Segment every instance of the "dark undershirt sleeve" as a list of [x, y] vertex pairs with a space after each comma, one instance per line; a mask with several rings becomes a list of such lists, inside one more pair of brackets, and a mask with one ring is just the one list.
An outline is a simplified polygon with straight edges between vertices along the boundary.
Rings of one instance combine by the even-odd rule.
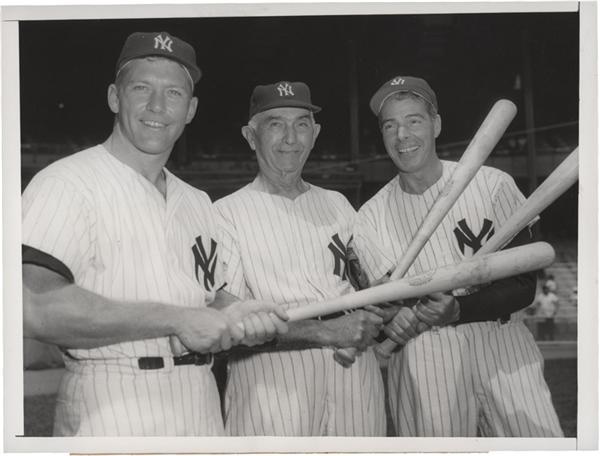
[[[528, 306], [534, 301], [537, 279], [536, 272], [534, 271], [498, 280], [470, 295], [457, 297], [460, 308], [460, 318], [455, 324], [467, 323], [481, 321], [491, 321], [503, 318], [508, 318], [510, 314]], [[504, 249], [526, 244], [532, 241], [529, 227], [525, 227]]]
[[74, 283], [74, 276], [68, 267], [58, 259], [48, 254], [33, 247], [22, 244], [22, 264], [32, 264], [46, 268], [61, 275], [71, 283]]

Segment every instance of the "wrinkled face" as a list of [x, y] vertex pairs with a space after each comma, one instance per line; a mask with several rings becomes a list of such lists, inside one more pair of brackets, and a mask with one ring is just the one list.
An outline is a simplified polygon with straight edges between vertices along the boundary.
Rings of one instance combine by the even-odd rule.
[[400, 172], [406, 173], [425, 172], [435, 165], [437, 158], [435, 150], [435, 141], [441, 130], [441, 120], [439, 114], [432, 118], [428, 112], [424, 101], [409, 97], [398, 99], [392, 98], [385, 102], [379, 115], [381, 131], [386, 151]]
[[108, 98], [110, 108], [116, 115], [119, 128], [126, 140], [141, 152], [149, 154], [168, 154], [188, 123], [193, 119], [197, 105], [197, 99], [193, 97], [191, 84], [185, 70], [176, 62], [165, 59], [137, 59], [127, 64], [118, 82], [118, 88], [114, 83], [109, 87]]
[[320, 125], [315, 124], [309, 110], [301, 108], [283, 107], [268, 110], [255, 116], [249, 126], [244, 127], [242, 132], [252, 149], [256, 151], [259, 166], [261, 171], [274, 179], [290, 174], [300, 174], [314, 144], [320, 130]]

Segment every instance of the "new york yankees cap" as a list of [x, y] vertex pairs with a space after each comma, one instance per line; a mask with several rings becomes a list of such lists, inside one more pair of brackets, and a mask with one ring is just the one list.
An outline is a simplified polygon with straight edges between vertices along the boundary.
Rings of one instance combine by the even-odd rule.
[[134, 32], [126, 40], [116, 64], [116, 76], [128, 62], [135, 59], [153, 56], [157, 56], [173, 60], [184, 66], [194, 84], [198, 82], [201, 76], [201, 71], [196, 63], [196, 54], [194, 48], [188, 43], [166, 32]]
[[396, 76], [383, 84], [372, 97], [370, 101], [370, 108], [377, 117], [386, 100], [392, 95], [399, 92], [411, 92], [422, 98], [434, 107], [437, 112], [438, 105], [435, 93], [426, 81], [421, 78], [409, 76]]
[[292, 107], [305, 108], [315, 113], [321, 111], [321, 107], [312, 104], [309, 86], [302, 82], [297, 82], [281, 81], [272, 84], [264, 85], [259, 85], [254, 88], [250, 101], [249, 118], [251, 118], [258, 113], [271, 109], [279, 107]]

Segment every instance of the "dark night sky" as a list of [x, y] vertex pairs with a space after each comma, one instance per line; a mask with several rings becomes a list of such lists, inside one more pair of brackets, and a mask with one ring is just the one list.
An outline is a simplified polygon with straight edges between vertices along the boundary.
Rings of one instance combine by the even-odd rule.
[[218, 146], [245, 147], [239, 131], [246, 119], [250, 92], [255, 85], [284, 79], [305, 81], [311, 86], [314, 102], [324, 108], [317, 118], [324, 128], [316, 147], [348, 150], [349, 108], [350, 42], [354, 42], [359, 96], [361, 141], [370, 140], [376, 123], [368, 108], [369, 98], [379, 85], [396, 74], [424, 75], [437, 92], [443, 121], [442, 143], [470, 138], [494, 101], [499, 98], [512, 98], [521, 111], [509, 130], [524, 129], [522, 92], [514, 89], [516, 74], [522, 74], [523, 30], [527, 31], [532, 60], [536, 125], [578, 120], [579, 17], [577, 13], [497, 14], [283, 17], [195, 18], [179, 19], [32, 21], [20, 23], [22, 137], [24, 141], [45, 141], [87, 143], [102, 141], [111, 131], [112, 116], [106, 104], [106, 88], [112, 81], [115, 62], [125, 37], [134, 31], [168, 31], [190, 42], [196, 49], [203, 77], [196, 89], [201, 104], [197, 115], [187, 132], [188, 144], [205, 148]]

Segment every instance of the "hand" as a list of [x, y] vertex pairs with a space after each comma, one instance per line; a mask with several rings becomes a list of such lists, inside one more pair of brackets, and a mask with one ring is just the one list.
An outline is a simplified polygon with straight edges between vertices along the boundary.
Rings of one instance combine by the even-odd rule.
[[255, 300], [233, 302], [223, 310], [232, 320], [242, 324], [244, 331], [244, 339], [240, 342], [246, 345], [251, 346], [264, 343], [274, 338], [279, 334], [284, 334], [288, 331], [288, 327], [286, 323], [288, 316], [284, 309], [279, 305], [271, 302]]
[[[204, 353], [208, 352], [215, 353], [221, 351], [228, 350], [231, 346], [240, 342], [244, 336], [244, 331], [230, 318], [223, 312], [207, 307], [200, 308], [183, 308], [178, 312], [179, 318], [176, 324], [175, 335], [180, 343], [189, 351]], [[175, 338], [171, 338], [171, 348], [174, 353], [181, 350]]]
[[397, 344], [403, 346], [411, 339], [415, 337], [428, 328], [428, 327], [420, 322], [413, 309], [406, 307], [402, 307], [398, 312], [391, 322], [384, 327], [384, 333]]
[[413, 308], [416, 316], [421, 321], [431, 326], [444, 326], [458, 320], [459, 319], [460, 309], [458, 301], [451, 294], [443, 293], [432, 293], [425, 298], [421, 298]]
[[398, 312], [402, 305], [402, 301], [398, 301], [393, 303], [390, 302], [377, 305], [369, 305], [362, 308], [368, 311], [374, 313], [382, 318], [384, 324], [389, 323], [395, 316]]
[[335, 319], [329, 320], [323, 322], [329, 333], [330, 337], [329, 345], [340, 348], [354, 347], [363, 352], [368, 346], [375, 343], [374, 339], [378, 334], [382, 326], [383, 322], [382, 318], [371, 312], [362, 310], [358, 310], [346, 315]]

